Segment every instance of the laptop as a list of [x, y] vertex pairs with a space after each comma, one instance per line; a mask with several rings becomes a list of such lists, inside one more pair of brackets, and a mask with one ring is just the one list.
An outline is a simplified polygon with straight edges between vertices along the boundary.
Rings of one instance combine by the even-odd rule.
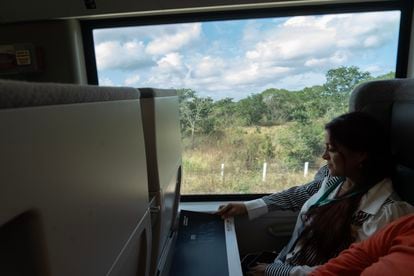
[[219, 216], [211, 213], [180, 210], [179, 227], [170, 272], [171, 276], [235, 276], [240, 276], [242, 275], [233, 218], [224, 220]]

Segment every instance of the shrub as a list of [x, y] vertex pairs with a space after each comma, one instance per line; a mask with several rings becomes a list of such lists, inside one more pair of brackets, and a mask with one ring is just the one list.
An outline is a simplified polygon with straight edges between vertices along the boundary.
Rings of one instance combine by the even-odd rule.
[[278, 157], [292, 169], [301, 169], [305, 161], [306, 162], [312, 162], [322, 153], [323, 147], [323, 135], [324, 137], [323, 123], [315, 123], [311, 125], [310, 124], [294, 123], [280, 133], [278, 141], [279, 146], [278, 149]]

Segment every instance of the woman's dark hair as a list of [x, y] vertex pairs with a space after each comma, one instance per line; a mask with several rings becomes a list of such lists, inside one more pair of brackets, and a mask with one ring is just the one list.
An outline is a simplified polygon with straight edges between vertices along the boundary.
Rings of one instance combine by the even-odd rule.
[[363, 112], [351, 112], [335, 118], [325, 126], [325, 130], [329, 132], [330, 138], [332, 143], [337, 144], [354, 151], [363, 152], [367, 152], [367, 158], [361, 165], [362, 174], [364, 182], [358, 184], [371, 186], [383, 178], [391, 176], [393, 166], [388, 135], [385, 131], [380, 122], [368, 114]]
[[[325, 126], [325, 130], [329, 132], [331, 142], [337, 145], [340, 145], [354, 151], [367, 152], [367, 159], [362, 163], [361, 172], [363, 183], [358, 183], [356, 188], [363, 192], [351, 197], [345, 195], [343, 199], [332, 202], [328, 204], [310, 208], [302, 217], [306, 226], [301, 234], [299, 242], [302, 248], [296, 257], [297, 264], [308, 265], [316, 265], [321, 264], [338, 255], [340, 251], [347, 248], [356, 239], [353, 235], [351, 225], [353, 221], [353, 216], [359, 205], [360, 200], [364, 192], [384, 178], [391, 176], [392, 166], [390, 147], [387, 136], [381, 125], [377, 120], [365, 113], [359, 112], [352, 112], [340, 116], [334, 119]], [[309, 254], [313, 254], [310, 259]]]

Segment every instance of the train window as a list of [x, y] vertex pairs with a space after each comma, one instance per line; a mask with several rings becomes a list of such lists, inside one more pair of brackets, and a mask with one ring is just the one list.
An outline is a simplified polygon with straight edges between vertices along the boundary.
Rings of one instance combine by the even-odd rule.
[[323, 149], [323, 127], [326, 122], [338, 115], [347, 111], [350, 92], [359, 83], [370, 80], [394, 78], [396, 70], [401, 11], [397, 10], [339, 13], [208, 21], [119, 26], [92, 29], [99, 84], [142, 87], [174, 88], [178, 90], [180, 97], [180, 109], [183, 144], [183, 194], [243, 194], [275, 192], [310, 180], [323, 162], [320, 156]]

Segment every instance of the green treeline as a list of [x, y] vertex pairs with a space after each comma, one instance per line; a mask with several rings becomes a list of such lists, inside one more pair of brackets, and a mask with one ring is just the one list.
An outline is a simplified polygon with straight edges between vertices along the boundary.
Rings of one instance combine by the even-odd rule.
[[[249, 170], [260, 167], [263, 161], [282, 163], [290, 169], [299, 169], [303, 167], [303, 162], [316, 160], [323, 149], [323, 125], [334, 117], [347, 112], [350, 93], [356, 85], [369, 80], [385, 79], [394, 78], [394, 72], [375, 77], [368, 72], [361, 71], [357, 66], [333, 68], [326, 73], [326, 82], [322, 85], [317, 85], [297, 91], [273, 88], [254, 94], [235, 102], [232, 98], [226, 98], [215, 101], [209, 97], [200, 97], [193, 89], [178, 89], [179, 96], [181, 124], [184, 145], [184, 153], [191, 157], [197, 151], [206, 153], [213, 150], [218, 155], [215, 159], [230, 163], [235, 167]], [[205, 165], [194, 162], [189, 157], [185, 164], [190, 169]], [[225, 149], [225, 154], [219, 148]]]

